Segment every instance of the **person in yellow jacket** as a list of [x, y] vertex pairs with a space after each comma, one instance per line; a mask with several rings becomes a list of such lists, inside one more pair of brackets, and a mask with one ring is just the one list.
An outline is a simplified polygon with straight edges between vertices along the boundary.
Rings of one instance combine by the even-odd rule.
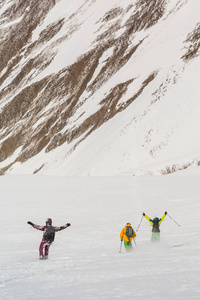
[[132, 239], [136, 237], [136, 233], [135, 232], [131, 226], [130, 222], [129, 224], [128, 222], [125, 227], [122, 230], [120, 234], [121, 243], [124, 239], [124, 245], [127, 252], [133, 250], [132, 241]]
[[161, 240], [160, 239], [160, 225], [162, 221], [163, 221], [167, 214], [167, 212], [165, 212], [161, 218], [155, 217], [153, 220], [144, 213], [143, 214], [144, 217], [149, 221], [152, 226], [152, 236], [151, 240], [152, 242], [157, 241]]

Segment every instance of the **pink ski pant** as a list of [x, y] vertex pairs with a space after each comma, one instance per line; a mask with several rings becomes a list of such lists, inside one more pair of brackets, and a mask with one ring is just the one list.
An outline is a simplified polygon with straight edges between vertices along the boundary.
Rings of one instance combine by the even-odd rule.
[[45, 241], [43, 241], [40, 243], [39, 250], [39, 255], [41, 256], [45, 256], [43, 255], [48, 256], [49, 250], [49, 248], [51, 244], [49, 244]]

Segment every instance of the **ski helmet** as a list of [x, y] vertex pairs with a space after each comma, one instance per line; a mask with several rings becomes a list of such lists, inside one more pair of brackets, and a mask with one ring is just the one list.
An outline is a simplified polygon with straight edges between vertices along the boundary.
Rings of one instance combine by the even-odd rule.
[[51, 218], [47, 218], [46, 223], [46, 225], [52, 225], [52, 219]]

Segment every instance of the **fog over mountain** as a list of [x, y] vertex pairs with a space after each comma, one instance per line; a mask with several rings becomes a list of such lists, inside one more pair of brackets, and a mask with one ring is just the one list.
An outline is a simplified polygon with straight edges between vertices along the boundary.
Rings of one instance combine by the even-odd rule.
[[116, 175], [165, 174], [200, 164], [200, 142], [198, 129], [200, 128], [200, 86], [199, 82], [200, 76], [200, 1], [196, 0], [72, 0], [1, 0], [0, 9], [0, 174], [31, 174], [36, 173], [52, 175]]

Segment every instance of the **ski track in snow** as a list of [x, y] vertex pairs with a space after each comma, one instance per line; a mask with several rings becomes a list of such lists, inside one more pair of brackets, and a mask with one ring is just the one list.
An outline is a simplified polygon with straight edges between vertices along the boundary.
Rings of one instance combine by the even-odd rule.
[[[91, 177], [87, 178], [15, 175], [0, 177], [0, 184], [1, 207], [0, 216], [1, 223], [0, 276], [0, 300], [23, 299], [124, 299], [199, 299], [200, 280], [199, 261], [200, 246], [198, 222], [200, 205], [199, 200], [200, 193], [199, 180], [199, 175], [190, 176], [187, 171], [185, 176], [174, 175], [145, 177]], [[136, 244], [132, 253], [126, 253], [123, 246], [120, 254], [120, 232], [127, 222], [131, 222], [132, 226], [136, 230], [141, 219], [143, 211], [151, 217], [162, 215], [166, 209], [179, 226], [167, 215], [161, 225], [161, 241], [158, 245], [150, 243], [151, 233], [151, 228], [147, 220], [143, 218], [137, 234]], [[29, 220], [37, 224], [44, 224], [47, 217], [52, 217], [54, 225], [61, 225], [70, 222], [72, 226], [63, 231], [56, 234], [55, 242], [50, 248], [50, 255], [49, 260], [43, 261], [38, 260], [38, 247], [41, 240], [42, 233], [25, 223]]]

